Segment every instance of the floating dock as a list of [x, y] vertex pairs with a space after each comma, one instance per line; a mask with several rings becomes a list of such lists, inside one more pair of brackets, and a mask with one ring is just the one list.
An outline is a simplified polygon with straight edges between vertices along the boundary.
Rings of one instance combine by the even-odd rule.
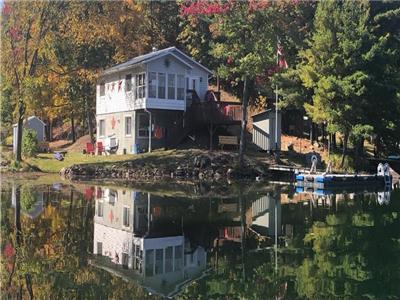
[[380, 164], [377, 169], [377, 174], [370, 175], [366, 174], [341, 174], [319, 173], [300, 173], [295, 176], [296, 184], [297, 187], [309, 188], [318, 189], [323, 189], [340, 187], [359, 186], [365, 186], [369, 185], [376, 186], [387, 186], [391, 185], [392, 180], [392, 176], [390, 174], [390, 169], [389, 165], [385, 164], [386, 165]]
[[346, 174], [305, 174], [303, 173], [296, 175], [296, 186], [301, 187], [310, 187], [320, 189], [335, 187], [342, 187], [356, 185], [385, 185], [385, 175], [368, 175]]

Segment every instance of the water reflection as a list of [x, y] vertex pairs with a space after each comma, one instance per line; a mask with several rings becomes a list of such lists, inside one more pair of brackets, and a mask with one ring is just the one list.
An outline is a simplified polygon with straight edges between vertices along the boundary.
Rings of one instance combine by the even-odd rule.
[[192, 245], [189, 239], [184, 236], [183, 223], [170, 217], [168, 212], [175, 204], [148, 193], [141, 193], [133, 190], [104, 188], [97, 186], [96, 191], [96, 211], [94, 219], [93, 253], [98, 256], [92, 260], [92, 264], [125, 279], [140, 282], [145, 288], [154, 293], [169, 297], [175, 294], [183, 284], [200, 276], [206, 268], [207, 253], [203, 247]]
[[65, 299], [113, 299], [159, 297], [174, 297], [182, 299], [204, 298], [301, 299], [342, 298], [396, 298], [400, 293], [399, 285], [400, 221], [400, 191], [357, 190], [337, 191], [301, 190], [290, 187], [270, 184], [255, 187], [247, 184], [216, 188], [193, 187], [193, 194], [186, 192], [185, 196], [172, 191], [152, 192], [142, 187], [119, 187], [111, 185], [78, 184], [72, 185], [57, 183], [36, 185], [30, 182], [12, 182], [2, 188], [2, 291], [11, 298], [26, 297]]

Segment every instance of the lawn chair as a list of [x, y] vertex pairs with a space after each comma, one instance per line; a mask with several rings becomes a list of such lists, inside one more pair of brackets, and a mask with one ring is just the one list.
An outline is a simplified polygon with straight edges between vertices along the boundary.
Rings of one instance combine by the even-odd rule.
[[54, 158], [59, 161], [63, 161], [64, 159], [63, 155], [61, 154], [63, 153], [57, 152], [54, 153]]
[[105, 151], [104, 146], [102, 142], [98, 142], [97, 145], [97, 155], [102, 155], [104, 152]]
[[90, 154], [94, 155], [95, 153], [94, 145], [91, 143], [87, 143], [86, 146], [86, 154]]

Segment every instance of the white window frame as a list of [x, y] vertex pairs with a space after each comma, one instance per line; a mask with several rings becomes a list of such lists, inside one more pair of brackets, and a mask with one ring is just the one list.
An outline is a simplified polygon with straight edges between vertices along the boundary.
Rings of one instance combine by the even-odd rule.
[[[177, 88], [177, 77], [175, 73], [168, 73], [167, 76], [167, 95], [166, 99], [169, 100], [176, 100]], [[172, 87], [174, 88], [174, 97], [172, 98], [169, 97], [169, 88], [170, 88], [169, 84], [169, 80], [170, 76], [172, 76], [174, 84]]]
[[[131, 227], [130, 226], [130, 207], [125, 205], [123, 206], [122, 217], [122, 225], [127, 228]], [[126, 225], [125, 213], [125, 209], [127, 209], [128, 210], [127, 215], [127, 222], [128, 224]]]
[[[125, 92], [127, 93], [131, 93], [133, 89], [132, 78], [132, 74], [130, 73], [128, 74], [126, 74], [125, 77]], [[128, 82], [130, 84], [130, 88], [128, 91]], [[129, 80], [128, 78], [130, 75], [130, 82], [127, 80]]]
[[[99, 119], [99, 137], [105, 137], [106, 133], [106, 120], [104, 119]], [[101, 125], [103, 121], [104, 123], [104, 128], [103, 133], [101, 132], [102, 130], [101, 131], [102, 126]]]
[[[137, 115], [137, 126], [136, 124], [137, 132], [136, 137], [140, 139], [148, 139], [149, 136], [148, 135], [144, 136], [141, 136], [140, 133], [140, 126], [139, 128], [140, 120], [141, 116], [144, 115], [148, 117], [149, 119], [149, 115], [145, 112], [138, 112]], [[152, 127], [154, 123], [155, 125], [155, 116], [152, 116]], [[151, 131], [152, 137], [154, 137], [154, 132], [150, 130], [149, 129], [151, 129], [147, 127], [150, 127], [147, 125], [146, 127], [148, 128], [149, 131], [147, 132]]]
[[[142, 99], [146, 98], [146, 73], [144, 72], [139, 73], [135, 74], [135, 99]], [[142, 76], [142, 84], [140, 84], [140, 76]], [[142, 94], [140, 95], [139, 91], [142, 87]]]
[[[149, 73], [148, 71], [148, 78], [149, 82], [148, 87], [148, 92], [149, 98], [157, 98], [158, 94], [158, 73], [154, 71], [150, 71]], [[151, 78], [150, 74], [156, 75], [155, 76], [154, 80], [155, 82], [151, 86], [154, 86], [155, 88], [155, 95], [150, 95], [150, 77]]]
[[[162, 99], [164, 100], [168, 99], [167, 96], [168, 96], [167, 93], [168, 80], [167, 79], [167, 73], [163, 72], [157, 72], [157, 92], [156, 94], [158, 99]], [[163, 74], [164, 76], [164, 98], [160, 98], [159, 92], [160, 86], [161, 88], [160, 84], [161, 80], [160, 79], [160, 74]]]
[[[126, 137], [128, 137], [132, 136], [132, 116], [130, 115], [126, 115], [124, 118], [124, 132]], [[127, 119], [130, 118], [130, 133], [127, 133]]]

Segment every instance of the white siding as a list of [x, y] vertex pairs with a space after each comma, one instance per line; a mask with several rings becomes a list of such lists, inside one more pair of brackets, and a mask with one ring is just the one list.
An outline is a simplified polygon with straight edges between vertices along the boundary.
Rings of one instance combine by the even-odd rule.
[[[99, 80], [96, 90], [96, 115], [110, 113], [131, 111], [135, 109], [144, 109], [144, 99], [138, 99], [134, 100], [132, 91], [128, 92], [125, 91], [125, 76], [128, 74], [132, 74], [132, 87], [134, 82], [134, 74], [138, 73], [145, 72], [145, 67], [139, 67], [141, 68], [136, 67], [119, 73], [113, 74], [106, 76]], [[100, 83], [105, 82], [105, 96], [100, 96]], [[122, 86], [119, 90], [119, 83]]]

